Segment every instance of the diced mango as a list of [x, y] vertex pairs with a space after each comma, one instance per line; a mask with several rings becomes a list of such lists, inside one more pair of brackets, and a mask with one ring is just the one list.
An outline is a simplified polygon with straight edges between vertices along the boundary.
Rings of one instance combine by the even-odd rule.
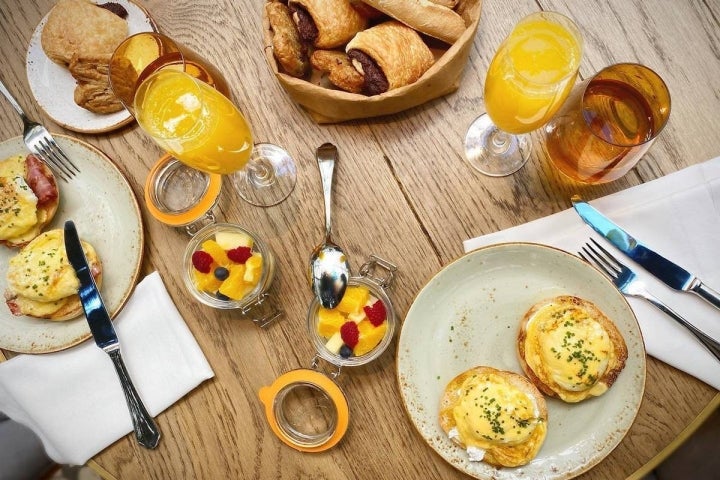
[[219, 231], [215, 235], [215, 242], [226, 251], [242, 246], [248, 247], [252, 249], [253, 245], [253, 239], [247, 234], [240, 232]]
[[229, 274], [228, 278], [224, 280], [218, 290], [222, 294], [234, 300], [240, 300], [253, 288], [243, 281], [245, 270], [245, 265], [233, 264], [229, 266]]
[[261, 254], [258, 252], [254, 252], [250, 258], [246, 261], [245, 266], [246, 270], [244, 276], [244, 281], [254, 286], [258, 283], [262, 272], [263, 259]]
[[195, 285], [199, 290], [204, 291], [208, 293], [215, 293], [218, 289], [222, 283], [222, 282], [215, 277], [214, 272], [215, 265], [212, 265], [210, 273], [203, 273], [193, 268], [193, 273]]
[[364, 321], [358, 324], [358, 329], [360, 333], [358, 342], [353, 351], [354, 355], [359, 356], [366, 354], [376, 347], [384, 337], [387, 330], [387, 322], [384, 322], [380, 325], [376, 327], [372, 325], [369, 321]]
[[321, 307], [318, 312], [318, 319], [317, 330], [319, 334], [325, 338], [329, 338], [339, 331], [340, 327], [347, 321], [344, 315], [336, 309], [327, 309]]
[[354, 313], [359, 312], [366, 303], [369, 296], [369, 292], [367, 288], [359, 286], [348, 286], [343, 297], [337, 307], [338, 310], [345, 313]]
[[227, 266], [230, 262], [227, 256], [226, 251], [215, 241], [210, 239], [203, 242], [201, 246], [202, 250], [206, 252], [211, 255], [216, 263], [221, 266]]

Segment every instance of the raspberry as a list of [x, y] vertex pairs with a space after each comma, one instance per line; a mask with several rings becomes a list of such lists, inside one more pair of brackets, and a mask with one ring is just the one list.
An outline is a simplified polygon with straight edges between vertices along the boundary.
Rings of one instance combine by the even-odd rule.
[[195, 269], [203, 273], [209, 273], [211, 269], [211, 265], [214, 261], [212, 256], [208, 253], [202, 250], [198, 250], [193, 253], [192, 258], [192, 263]]
[[372, 324], [376, 327], [382, 324], [385, 320], [387, 315], [385, 307], [382, 301], [378, 300], [372, 306], [368, 306], [362, 307], [369, 320]]
[[250, 247], [241, 246], [227, 251], [227, 255], [230, 260], [236, 263], [243, 264], [252, 256], [252, 251]]
[[340, 329], [341, 337], [343, 341], [346, 345], [352, 349], [356, 346], [359, 340], [359, 330], [356, 323], [352, 321], [348, 321], [343, 324]]

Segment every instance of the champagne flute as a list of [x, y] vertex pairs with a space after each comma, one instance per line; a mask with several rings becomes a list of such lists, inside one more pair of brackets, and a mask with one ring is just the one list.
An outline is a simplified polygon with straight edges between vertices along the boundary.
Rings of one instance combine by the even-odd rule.
[[527, 161], [532, 149], [529, 133], [545, 124], [560, 107], [572, 88], [576, 78], [582, 53], [582, 38], [576, 26], [569, 18], [554, 12], [538, 12], [529, 15], [520, 20], [498, 49], [490, 65], [485, 82], [484, 97], [487, 113], [480, 116], [470, 125], [465, 138], [465, 156], [469, 163], [481, 173], [491, 176], [506, 176], [519, 170]]
[[296, 177], [296, 168], [293, 160], [281, 147], [267, 143], [254, 144], [250, 126], [240, 110], [231, 101], [227, 84], [217, 69], [193, 52], [180, 46], [167, 37], [157, 33], [141, 33], [126, 39], [116, 50], [110, 62], [110, 79], [113, 90], [133, 115], [142, 129], [159, 145], [197, 174], [188, 176], [201, 186], [208, 176], [198, 173], [231, 175], [233, 185], [244, 200], [256, 206], [272, 206], [284, 201], [294, 188]]

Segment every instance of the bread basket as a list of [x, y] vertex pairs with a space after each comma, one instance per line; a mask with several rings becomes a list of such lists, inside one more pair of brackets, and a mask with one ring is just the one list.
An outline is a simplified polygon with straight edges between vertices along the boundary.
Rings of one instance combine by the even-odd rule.
[[272, 43], [273, 34], [267, 17], [263, 12], [263, 22], [266, 59], [279, 82], [294, 101], [303, 106], [317, 123], [337, 123], [352, 120], [394, 114], [417, 106], [452, 92], [458, 88], [463, 70], [469, 55], [479, 22], [482, 0], [460, 0], [455, 10], [463, 19], [467, 28], [453, 45], [440, 48], [430, 46], [437, 61], [415, 83], [373, 96], [365, 96], [323, 86], [319, 78], [313, 76], [308, 80], [297, 78], [281, 72], [273, 54]]

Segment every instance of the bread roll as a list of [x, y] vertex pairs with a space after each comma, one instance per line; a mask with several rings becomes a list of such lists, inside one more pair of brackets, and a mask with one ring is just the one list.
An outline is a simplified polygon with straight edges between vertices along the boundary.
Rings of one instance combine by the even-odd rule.
[[456, 376], [446, 387], [440, 402], [439, 424], [453, 441], [466, 449], [471, 461], [482, 461], [497, 466], [514, 467], [526, 464], [536, 456], [546, 437], [548, 416], [546, 402], [540, 391], [525, 378], [515, 373], [480, 365]]
[[[388, 21], [358, 33], [346, 46], [346, 52], [353, 61], [353, 65], [365, 76], [365, 93], [371, 95], [377, 94], [413, 83], [426, 72], [435, 61], [432, 53], [416, 31], [397, 21]], [[375, 71], [374, 65], [378, 67], [385, 81]], [[369, 64], [368, 58], [372, 61], [376, 65]]]
[[[288, 4], [302, 39], [309, 42], [315, 47], [321, 49], [329, 49], [343, 46], [358, 32], [364, 29], [367, 25], [367, 19], [351, 6], [349, 0], [290, 0]], [[308, 25], [307, 19], [304, 14], [308, 14], [313, 25]], [[313, 33], [309, 27], [314, 27], [317, 31]]]
[[369, 5], [420, 32], [443, 41], [449, 44], [455, 43], [466, 29], [466, 25], [462, 17], [452, 9], [429, 0], [363, 0]]
[[519, 358], [523, 370], [531, 381], [544, 393], [572, 404], [604, 393], [610, 388], [625, 365], [628, 353], [624, 339], [615, 325], [599, 308], [589, 301], [573, 296], [559, 296], [537, 303], [525, 315], [520, 325], [517, 342]]

